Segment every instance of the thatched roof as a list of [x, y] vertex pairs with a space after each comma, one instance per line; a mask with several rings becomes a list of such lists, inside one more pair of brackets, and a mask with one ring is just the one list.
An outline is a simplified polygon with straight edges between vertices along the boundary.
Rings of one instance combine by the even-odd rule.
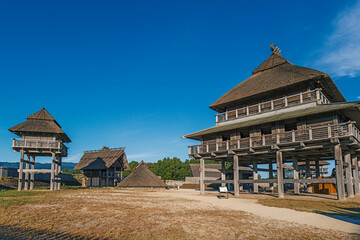
[[162, 180], [152, 172], [148, 169], [147, 165], [142, 161], [129, 176], [128, 176], [118, 184], [118, 187], [131, 187], [129, 188], [142, 187], [163, 188], [167, 187], [163, 180]]
[[342, 102], [346, 101], [345, 99], [331, 78], [325, 73], [312, 69], [294, 65], [277, 53], [273, 53], [270, 57], [254, 70], [251, 77], [247, 79], [229, 91], [216, 101], [210, 105], [212, 109], [219, 112], [223, 111], [229, 106], [239, 105], [247, 99], [257, 97], [261, 98], [262, 94], [274, 92], [283, 91], [290, 87], [294, 87], [300, 84], [316, 81], [321, 86], [328, 97], [334, 102]]
[[[220, 173], [221, 168], [221, 164], [205, 164], [205, 176], [208, 177], [214, 177], [221, 178], [221, 171]], [[192, 172], [192, 176], [195, 177], [200, 177], [200, 164], [190, 164], [190, 167]]]
[[130, 170], [130, 167], [127, 161], [126, 155], [124, 150], [126, 149], [124, 148], [116, 148], [110, 149], [112, 148], [103, 147], [101, 150], [87, 151], [84, 152], [84, 154], [77, 165], [75, 166], [74, 170], [93, 170], [97, 169], [99, 170], [106, 169], [111, 167], [115, 164], [118, 163], [119, 166], [123, 166], [124, 170]]
[[21, 123], [9, 129], [9, 131], [20, 136], [24, 134], [57, 134], [61, 140], [62, 139], [65, 142], [71, 142], [71, 141], [61, 128], [61, 127], [57, 122], [49, 113], [45, 108], [44, 108], [39, 111], [27, 117], [27, 121]]

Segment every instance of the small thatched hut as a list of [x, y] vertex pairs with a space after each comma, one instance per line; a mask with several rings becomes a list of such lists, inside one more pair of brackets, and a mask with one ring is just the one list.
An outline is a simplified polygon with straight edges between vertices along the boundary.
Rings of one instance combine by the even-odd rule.
[[129, 176], [128, 176], [122, 181], [118, 184], [118, 187], [123, 188], [166, 188], [167, 186], [164, 182], [164, 181], [149, 170], [146, 164], [142, 161]]
[[[74, 169], [75, 170], [83, 170], [84, 174], [83, 185], [84, 187], [93, 186], [91, 187], [112, 186], [116, 186], [116, 183], [121, 181], [122, 177], [123, 170], [131, 170], [127, 160], [125, 152], [125, 148], [110, 148], [104, 147], [100, 150], [85, 151], [84, 154]], [[120, 177], [115, 171], [121, 171]]]

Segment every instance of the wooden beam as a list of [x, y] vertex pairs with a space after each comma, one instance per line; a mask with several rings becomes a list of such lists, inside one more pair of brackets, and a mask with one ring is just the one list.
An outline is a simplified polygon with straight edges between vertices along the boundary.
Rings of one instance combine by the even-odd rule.
[[50, 190], [53, 191], [55, 187], [54, 176], [55, 178], [55, 154], [53, 151], [52, 155], [51, 170], [50, 186]]
[[200, 193], [203, 194], [205, 193], [205, 186], [204, 182], [205, 178], [205, 167], [204, 160], [202, 157], [200, 160]]
[[[255, 159], [253, 162], [253, 178], [254, 180], [258, 180], [257, 163], [257, 162]], [[254, 193], [258, 193], [258, 184], [255, 182], [254, 181], [253, 188]]]
[[[35, 173], [30, 173], [30, 190], [34, 189]], [[30, 157], [32, 158], [31, 170], [35, 170], [35, 157], [34, 155]]]
[[[293, 169], [294, 180], [298, 180], [299, 178], [299, 171], [298, 162], [297, 158], [294, 158], [293, 161], [293, 165], [294, 171]], [[300, 194], [300, 183], [296, 183], [298, 182], [294, 183], [294, 193], [296, 194]]]
[[302, 183], [306, 184], [321, 183], [336, 183], [336, 178], [315, 178], [313, 179], [284, 179], [283, 182], [286, 183]]
[[18, 191], [21, 191], [22, 190], [23, 176], [23, 166], [24, 154], [24, 150], [20, 150], [20, 159], [19, 170], [18, 185]]
[[344, 185], [343, 166], [342, 153], [341, 146], [340, 144], [336, 144], [335, 146], [334, 144], [334, 154], [336, 165], [336, 180], [337, 198], [339, 200], [345, 200], [345, 190]]
[[233, 164], [234, 172], [233, 176], [234, 176], [233, 182], [234, 186], [234, 196], [238, 196], [239, 194], [239, 157], [235, 155], [234, 156], [234, 160]]
[[[36, 173], [34, 174], [43, 173], [51, 173], [51, 169], [23, 169], [23, 173]], [[18, 171], [19, 173], [19, 170]]]
[[[226, 179], [225, 172], [226, 171], [225, 166], [225, 160], [221, 160], [221, 179], [222, 181], [227, 180]], [[225, 183], [223, 182], [221, 184], [221, 186], [225, 186]]]
[[350, 197], [354, 197], [354, 190], [352, 176], [352, 166], [351, 155], [349, 151], [345, 151], [347, 152], [344, 152], [344, 159], [347, 164], [345, 165], [347, 165], [345, 170], [346, 174], [346, 186], [347, 196]]
[[354, 185], [354, 194], [356, 195], [360, 195], [359, 177], [359, 166], [358, 157], [356, 155], [352, 155], [352, 163], [354, 167], [353, 169]]
[[283, 169], [282, 164], [283, 162], [282, 157], [282, 153], [281, 151], [277, 151], [276, 153], [277, 167], [277, 174], [278, 192], [278, 197], [280, 198], [284, 198], [284, 191], [283, 174]]

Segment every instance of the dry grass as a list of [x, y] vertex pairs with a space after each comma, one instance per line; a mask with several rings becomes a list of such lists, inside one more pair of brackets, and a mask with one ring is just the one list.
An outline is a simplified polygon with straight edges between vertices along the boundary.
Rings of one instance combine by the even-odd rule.
[[354, 202], [317, 201], [298, 200], [286, 199], [259, 199], [258, 202], [263, 205], [268, 206], [285, 208], [294, 209], [292, 210], [311, 212], [323, 214], [332, 214], [344, 216], [360, 220], [360, 203]]
[[331, 231], [322, 230], [280, 221], [274, 221], [256, 217], [240, 211], [227, 211], [216, 209], [197, 201], [171, 199], [154, 194], [149, 190], [87, 189], [67, 190], [55, 192], [41, 191], [26, 193], [16, 193], [12, 191], [6, 193], [0, 192], [0, 199], [3, 203], [0, 207], [0, 238], [22, 238], [26, 239], [44, 237], [42, 238], [85, 239], [232, 239], [358, 239], [359, 235], [353, 235]]

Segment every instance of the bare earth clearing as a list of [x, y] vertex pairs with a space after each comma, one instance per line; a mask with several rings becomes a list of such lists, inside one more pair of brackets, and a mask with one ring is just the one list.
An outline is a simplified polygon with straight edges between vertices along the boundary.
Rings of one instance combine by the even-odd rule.
[[[42, 191], [27, 202], [10, 205], [3, 205], [0, 209], [0, 239], [122, 239], [360, 239], [354, 232], [359, 233], [359, 225], [348, 223], [314, 213], [299, 212], [289, 209], [262, 206], [252, 199], [233, 198], [218, 200], [214, 194], [201, 195], [193, 190], [124, 190], [110, 189], [92, 189], [64, 190], [56, 192]], [[28, 196], [17, 196], [24, 198]], [[304, 221], [305, 217], [309, 221]], [[341, 228], [343, 232], [337, 230]]]

